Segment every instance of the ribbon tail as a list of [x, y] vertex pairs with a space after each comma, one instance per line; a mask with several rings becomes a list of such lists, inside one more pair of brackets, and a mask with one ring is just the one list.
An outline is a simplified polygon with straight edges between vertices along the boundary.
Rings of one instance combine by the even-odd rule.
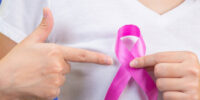
[[129, 72], [127, 72], [127, 70], [125, 66], [123, 64], [119, 69], [109, 88], [106, 95], [104, 100], [118, 100], [118, 99], [120, 96], [122, 92], [128, 83], [131, 78], [131, 76]]
[[146, 94], [148, 98], [148, 100], [157, 100], [158, 96], [158, 90], [155, 83], [149, 74], [143, 69], [138, 69], [130, 68], [129, 70], [132, 76], [137, 83], [142, 89]]

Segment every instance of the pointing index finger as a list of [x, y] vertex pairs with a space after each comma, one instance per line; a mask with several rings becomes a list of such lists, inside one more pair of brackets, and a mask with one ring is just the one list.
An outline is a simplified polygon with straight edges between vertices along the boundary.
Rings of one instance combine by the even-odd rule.
[[61, 46], [61, 49], [64, 56], [64, 59], [68, 61], [76, 62], [80, 62], [93, 63], [107, 65], [111, 65], [113, 62], [111, 58], [111, 57], [108, 56], [104, 54], [95, 52], [82, 49], [67, 47]]

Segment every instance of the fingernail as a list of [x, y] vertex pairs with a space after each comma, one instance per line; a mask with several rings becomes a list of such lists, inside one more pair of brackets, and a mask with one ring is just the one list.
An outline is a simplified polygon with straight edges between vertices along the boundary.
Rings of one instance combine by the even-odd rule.
[[132, 62], [131, 60], [130, 67], [137, 67], [138, 61], [137, 60], [133, 60]]
[[112, 65], [113, 63], [113, 59], [109, 57], [106, 57], [105, 59], [105, 63], [109, 65]]
[[48, 17], [47, 10], [47, 8], [44, 8], [43, 11], [43, 17], [46, 18]]

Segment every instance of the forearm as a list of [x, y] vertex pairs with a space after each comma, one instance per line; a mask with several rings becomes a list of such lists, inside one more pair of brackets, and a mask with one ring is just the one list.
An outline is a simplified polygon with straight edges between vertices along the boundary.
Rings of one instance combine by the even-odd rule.
[[[2, 57], [3, 58], [14, 46], [18, 43], [16, 43], [7, 37], [5, 36], [1, 33], [0, 34], [0, 61]], [[15, 98], [15, 96], [4, 94], [6, 93], [0, 93], [0, 98], [3, 100], [17, 100], [17, 98]]]
[[17, 43], [13, 41], [7, 37], [2, 34], [1, 32], [0, 34], [0, 59], [4, 57]]

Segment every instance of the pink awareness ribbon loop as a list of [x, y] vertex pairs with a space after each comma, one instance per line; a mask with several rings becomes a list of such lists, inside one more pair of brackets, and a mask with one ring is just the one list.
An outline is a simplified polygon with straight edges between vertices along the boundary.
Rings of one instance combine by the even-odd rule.
[[[140, 31], [138, 27], [134, 25], [126, 25], [119, 29], [116, 43], [116, 47], [115, 49], [116, 55], [121, 65], [107, 92], [105, 99], [106, 100], [118, 100], [121, 94], [131, 78], [133, 78], [136, 82], [146, 94], [148, 98], [148, 100], [157, 100], [158, 92], [158, 90], [155, 84], [155, 83], [148, 73], [143, 69], [139, 69], [131, 68], [129, 65], [130, 61], [138, 57], [144, 56], [146, 51], [146, 47], [143, 39], [141, 35]], [[121, 39], [122, 37], [126, 37], [124, 36], [134, 36], [138, 37], [138, 39], [137, 41], [131, 49], [132, 50], [129, 50]]]

